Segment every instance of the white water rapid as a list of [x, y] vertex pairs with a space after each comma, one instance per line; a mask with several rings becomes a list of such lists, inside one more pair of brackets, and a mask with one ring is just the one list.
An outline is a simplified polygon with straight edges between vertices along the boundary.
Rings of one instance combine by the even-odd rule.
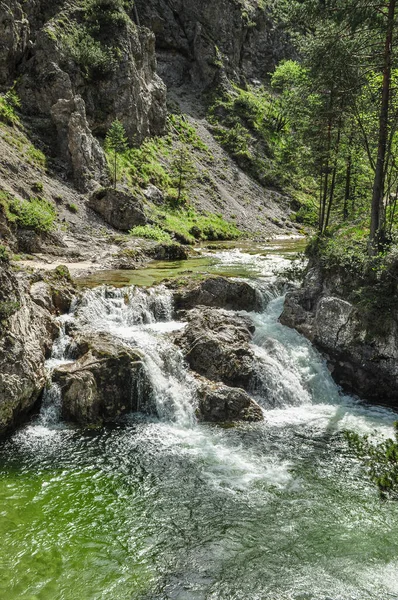
[[[2, 534], [0, 596], [12, 600], [35, 598], [42, 600], [269, 600], [398, 600], [398, 506], [380, 502], [376, 491], [349, 450], [341, 432], [348, 429], [381, 437], [391, 436], [396, 413], [380, 406], [370, 406], [339, 391], [322, 357], [302, 336], [277, 322], [283, 303], [283, 291], [269, 267], [285, 263], [275, 257], [270, 261], [260, 255], [255, 258], [259, 278], [249, 280], [264, 295], [264, 313], [246, 313], [256, 326], [252, 347], [264, 369], [263, 393], [256, 396], [264, 411], [265, 422], [239, 425], [229, 428], [197, 423], [195, 416], [195, 380], [169, 335], [186, 324], [173, 320], [172, 294], [163, 286], [147, 290], [134, 287], [116, 289], [102, 286], [85, 292], [61, 324], [62, 333], [48, 364], [49, 372], [62, 361], [73, 361], [73, 345], [68, 333], [77, 327], [86, 332], [107, 332], [130, 347], [139, 348], [145, 358], [145, 367], [153, 388], [154, 415], [136, 414], [119, 426], [96, 430], [72, 428], [60, 422], [60, 394], [56, 385], [47, 389], [39, 417], [0, 446], [0, 496], [7, 525], [0, 529]], [[221, 252], [224, 263], [249, 263], [253, 256], [241, 251]], [[142, 406], [148, 407], [148, 398], [142, 398]]]

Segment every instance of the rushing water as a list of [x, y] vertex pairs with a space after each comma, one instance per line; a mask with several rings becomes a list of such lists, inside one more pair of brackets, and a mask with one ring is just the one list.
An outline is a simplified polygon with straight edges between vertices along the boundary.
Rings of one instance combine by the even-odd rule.
[[[268, 289], [268, 304], [263, 314], [250, 315], [256, 326], [253, 348], [267, 366], [269, 389], [261, 401], [265, 412], [265, 423], [244, 424], [228, 429], [196, 423], [193, 417], [194, 383], [167, 334], [185, 324], [171, 321], [172, 307], [169, 293], [164, 289], [144, 291], [136, 288], [116, 291], [102, 287], [87, 292], [71, 317], [85, 329], [109, 332], [144, 351], [155, 394], [154, 402], [160, 418], [137, 415], [118, 427], [82, 430], [59, 423], [59, 394], [56, 388], [48, 389], [39, 417], [0, 446], [0, 598], [15, 600], [381, 600], [398, 599], [398, 505], [381, 501], [347, 448], [341, 432], [345, 429], [390, 436], [396, 415], [384, 408], [366, 406], [357, 400], [340, 394], [319, 354], [301, 336], [277, 323], [284, 299], [275, 295], [275, 282], [265, 258], [257, 257], [261, 290]], [[69, 339], [64, 333], [55, 348], [49, 369], [68, 358]], [[252, 259], [245, 253], [221, 251], [218, 257], [221, 264], [243, 263]]]

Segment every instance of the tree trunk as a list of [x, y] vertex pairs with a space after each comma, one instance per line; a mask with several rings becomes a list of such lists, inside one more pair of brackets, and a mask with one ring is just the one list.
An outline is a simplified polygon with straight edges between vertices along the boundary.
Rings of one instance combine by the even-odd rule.
[[388, 138], [388, 124], [390, 100], [391, 75], [393, 35], [395, 12], [396, 4], [396, 0], [390, 0], [388, 7], [387, 27], [384, 52], [383, 81], [381, 106], [379, 118], [378, 151], [372, 197], [371, 216], [369, 246], [369, 252], [372, 256], [377, 253], [378, 245], [382, 238], [383, 216], [383, 207], [385, 172], [385, 163]]

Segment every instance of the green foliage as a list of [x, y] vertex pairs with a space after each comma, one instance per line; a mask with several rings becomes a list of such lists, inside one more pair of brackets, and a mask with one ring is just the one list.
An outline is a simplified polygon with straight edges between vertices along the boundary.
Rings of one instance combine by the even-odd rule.
[[8, 207], [11, 218], [19, 227], [23, 228], [32, 229], [39, 233], [49, 233], [54, 227], [57, 214], [53, 204], [42, 198], [31, 198], [30, 201], [13, 199], [9, 203]]
[[45, 169], [47, 164], [47, 160], [45, 154], [40, 150], [35, 147], [31, 144], [29, 144], [26, 151], [26, 155], [29, 163], [41, 169]]
[[65, 206], [67, 206], [67, 208], [71, 213], [76, 214], [78, 211], [78, 206], [76, 204], [72, 203], [69, 203]]
[[12, 87], [7, 93], [0, 97], [0, 120], [9, 125], [14, 125], [19, 124], [20, 120], [16, 111], [21, 105], [20, 100], [18, 96]]
[[375, 483], [378, 488], [381, 498], [394, 500], [398, 500], [398, 421], [395, 424], [395, 439], [388, 439], [378, 443], [370, 441], [369, 436], [361, 436], [354, 432], [345, 431], [345, 436], [351, 449], [366, 467], [369, 478]]
[[158, 226], [156, 225], [146, 225], [144, 226], [137, 226], [130, 231], [130, 234], [135, 237], [139, 237], [143, 238], [157, 241], [162, 242], [172, 242], [170, 235]]
[[127, 149], [127, 138], [125, 129], [122, 123], [117, 119], [112, 122], [112, 123], [107, 133], [105, 141], [105, 148], [112, 156], [112, 164], [114, 186], [116, 189], [118, 169], [118, 155], [122, 154]]
[[17, 301], [1, 301], [0, 304], [0, 321], [3, 321], [7, 319], [13, 315], [14, 313], [18, 311], [20, 307], [20, 303]]
[[42, 193], [44, 189], [44, 186], [42, 182], [34, 182], [31, 187], [32, 191], [33, 191], [36, 193]]
[[178, 207], [186, 203], [186, 199], [184, 193], [189, 183], [196, 173], [196, 169], [190, 157], [190, 154], [186, 147], [180, 145], [173, 153], [171, 163], [171, 167], [173, 187], [177, 190], [177, 194], [174, 196], [170, 196], [172, 207]]
[[235, 224], [229, 223], [222, 218], [222, 216], [210, 213], [203, 214], [199, 214], [191, 208], [181, 210], [165, 210], [157, 212], [158, 221], [160, 226], [178, 241], [184, 244], [193, 244], [200, 240], [208, 240], [212, 241], [221, 240], [231, 240], [239, 238], [241, 234]]
[[9, 255], [7, 248], [4, 245], [0, 244], [0, 263], [9, 263], [10, 258]]
[[87, 79], [92, 79], [105, 77], [117, 67], [119, 55], [117, 49], [102, 43], [94, 38], [86, 26], [82, 25], [73, 27], [70, 32], [63, 37], [63, 43], [66, 50], [70, 56], [79, 66]]

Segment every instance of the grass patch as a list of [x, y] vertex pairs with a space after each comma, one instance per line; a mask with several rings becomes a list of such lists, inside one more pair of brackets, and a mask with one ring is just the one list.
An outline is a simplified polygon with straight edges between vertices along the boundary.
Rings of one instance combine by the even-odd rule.
[[144, 226], [138, 226], [130, 230], [130, 235], [160, 242], [172, 242], [170, 235], [160, 227], [156, 225], [146, 225]]
[[191, 207], [184, 210], [168, 211], [158, 211], [157, 217], [160, 227], [166, 231], [178, 241], [185, 244], [193, 244], [198, 241], [204, 241], [229, 240], [238, 239], [242, 234], [235, 225], [224, 220], [222, 216], [210, 213], [201, 215], [197, 213]]

